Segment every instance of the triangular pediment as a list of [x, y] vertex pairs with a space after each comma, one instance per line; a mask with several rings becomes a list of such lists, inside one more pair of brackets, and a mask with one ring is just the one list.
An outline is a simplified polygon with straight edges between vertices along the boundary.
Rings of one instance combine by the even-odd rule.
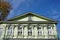
[[8, 21], [54, 21], [54, 20], [44, 17], [43, 16], [32, 13], [28, 13], [21, 15], [17, 17], [11, 19]]
[[33, 15], [27, 15], [27, 16], [21, 19], [16, 20], [19, 21], [30, 21], [28, 20], [33, 21], [48, 21], [46, 20]]

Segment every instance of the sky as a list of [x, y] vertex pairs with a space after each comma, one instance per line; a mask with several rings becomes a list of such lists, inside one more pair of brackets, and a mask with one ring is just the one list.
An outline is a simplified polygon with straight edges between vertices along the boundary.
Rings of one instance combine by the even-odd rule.
[[[7, 18], [8, 19], [13, 18], [19, 15], [24, 14], [28, 12], [32, 12], [36, 14], [44, 16], [55, 20], [60, 21], [60, 0], [9, 0], [10, 4], [11, 4], [12, 8]], [[60, 26], [59, 28], [60, 25], [60, 22], [58, 22], [57, 27], [58, 30], [60, 30]], [[60, 33], [59, 34], [60, 36]]]

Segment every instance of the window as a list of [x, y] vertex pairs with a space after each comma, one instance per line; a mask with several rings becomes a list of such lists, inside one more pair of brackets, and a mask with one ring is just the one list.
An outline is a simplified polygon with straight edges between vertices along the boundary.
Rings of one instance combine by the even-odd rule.
[[8, 35], [12, 35], [13, 31], [12, 33], [12, 27], [10, 25], [8, 28]]
[[28, 27], [28, 36], [32, 36], [32, 28], [30, 27]]
[[51, 35], [52, 31], [51, 27], [47, 27], [48, 31], [48, 35]]
[[20, 27], [22, 26], [18, 27], [18, 35], [22, 35], [22, 27]]
[[39, 30], [38, 32], [38, 36], [41, 36], [42, 34], [42, 30]]
[[52, 30], [48, 30], [48, 35], [51, 35], [52, 34]]
[[42, 35], [42, 31], [41, 27], [37, 27], [38, 32], [38, 36]]
[[36, 28], [39, 30], [41, 30], [41, 27]]

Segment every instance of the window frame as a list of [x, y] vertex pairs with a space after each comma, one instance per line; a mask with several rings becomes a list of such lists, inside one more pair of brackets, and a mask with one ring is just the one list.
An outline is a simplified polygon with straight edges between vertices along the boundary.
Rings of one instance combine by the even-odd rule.
[[28, 27], [28, 36], [32, 36], [32, 27]]
[[22, 26], [18, 26], [18, 36], [22, 36]]

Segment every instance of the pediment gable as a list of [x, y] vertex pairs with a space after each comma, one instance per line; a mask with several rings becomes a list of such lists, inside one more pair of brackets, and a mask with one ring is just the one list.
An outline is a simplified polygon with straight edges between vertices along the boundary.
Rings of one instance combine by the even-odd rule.
[[44, 17], [43, 16], [32, 13], [28, 13], [21, 15], [17, 17], [13, 18], [7, 21], [30, 21], [28, 20], [33, 21], [55, 21], [55, 22], [57, 21]]

